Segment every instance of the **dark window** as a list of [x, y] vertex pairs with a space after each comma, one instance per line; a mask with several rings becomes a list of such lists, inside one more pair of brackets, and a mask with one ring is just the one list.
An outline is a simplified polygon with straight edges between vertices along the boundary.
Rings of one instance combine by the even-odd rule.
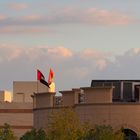
[[85, 101], [85, 97], [84, 93], [79, 93], [79, 103], [84, 103]]
[[123, 86], [124, 90], [124, 94], [123, 95], [124, 101], [131, 101], [132, 99], [132, 83], [130, 83], [126, 82], [125, 84], [124, 82], [124, 88]]
[[123, 131], [125, 135], [125, 140], [138, 140], [137, 134], [132, 130], [130, 129], [124, 129]]

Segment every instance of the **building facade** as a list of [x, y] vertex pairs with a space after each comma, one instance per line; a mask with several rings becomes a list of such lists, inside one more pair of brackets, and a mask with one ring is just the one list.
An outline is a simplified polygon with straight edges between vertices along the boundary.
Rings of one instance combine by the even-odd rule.
[[[126, 81], [120, 81], [111, 85], [107, 83], [107, 84], [102, 81], [102, 85], [97, 83], [93, 85], [93, 80], [91, 86], [92, 87], [83, 87], [66, 91], [60, 91], [61, 94], [62, 92], [62, 101], [61, 105], [57, 106], [55, 103], [55, 93], [44, 92], [36, 93], [33, 96], [33, 101], [34, 107], [33, 111], [34, 117], [34, 127], [38, 129], [43, 128], [47, 129], [48, 119], [51, 112], [56, 110], [61, 109], [64, 107], [72, 107], [79, 117], [82, 123], [83, 122], [90, 122], [93, 126], [98, 125], [111, 125], [114, 130], [118, 130], [122, 128], [123, 127], [125, 132], [131, 134], [129, 133], [133, 134], [134, 140], [136, 136], [136, 135], [140, 135], [140, 101], [139, 97], [140, 91], [139, 80], [137, 84], [136, 81], [130, 81], [131, 85], [137, 85], [135, 91], [137, 92], [138, 96], [137, 95], [137, 100], [131, 100], [136, 98], [133, 97], [133, 88], [134, 87], [130, 88], [125, 85], [124, 84], [123, 91], [121, 86], [123, 82], [125, 83]], [[118, 90], [118, 92], [117, 93], [120, 100], [114, 100], [114, 93]], [[128, 89], [132, 89], [131, 91], [131, 95], [130, 97]], [[123, 98], [121, 98], [120, 94], [123, 94], [123, 95]], [[119, 90], [114, 88], [118, 88], [118, 84], [119, 86]], [[125, 99], [130, 99], [129, 101]], [[127, 94], [129, 95], [124, 95], [125, 94]], [[114, 85], [116, 84], [117, 86]]]
[[140, 80], [92, 80], [91, 85], [91, 87], [96, 87], [100, 86], [98, 87], [109, 86], [114, 86], [115, 88], [113, 90], [113, 101], [116, 102], [135, 102], [139, 100], [139, 92], [137, 87], [140, 85]]
[[4, 123], [8, 123], [11, 127], [14, 132], [14, 133], [18, 138], [20, 137], [26, 132], [32, 129], [33, 127], [33, 110], [32, 112], [33, 106], [33, 101], [31, 95], [36, 92], [47, 92], [48, 90], [48, 88], [39, 82], [35, 81], [14, 81], [13, 84], [13, 93], [12, 93], [5, 91], [0, 91], [0, 127], [3, 127]]
[[33, 102], [31, 96], [34, 92], [48, 92], [48, 87], [47, 87], [38, 81], [14, 81], [13, 84], [13, 102], [28, 102], [32, 103]]
[[26, 132], [32, 129], [33, 127], [33, 118], [32, 103], [21, 103], [17, 102], [19, 103], [14, 102], [8, 103], [10, 102], [1, 102], [0, 105], [0, 128], [4, 126], [4, 123], [6, 123], [10, 125], [16, 137], [17, 136], [19, 138], [21, 136]]
[[16, 135], [18, 137], [22, 136], [26, 131], [31, 130], [33, 127], [37, 129], [42, 128], [47, 128], [48, 121], [50, 112], [60, 110], [65, 107], [72, 107], [79, 117], [82, 122], [89, 122], [93, 125], [111, 125], [115, 131], [123, 127], [126, 132], [129, 132], [135, 136], [140, 134], [140, 90], [140, 80], [93, 80], [91, 83], [91, 87], [83, 87], [65, 91], [59, 91], [63, 95], [57, 97], [55, 92], [50, 91], [47, 87], [43, 85], [39, 82], [31, 81], [17, 81], [13, 82], [13, 95], [10, 96], [14, 99], [12, 101], [8, 100], [6, 92], [2, 91], [0, 93], [0, 119], [1, 117], [0, 126], [1, 127], [6, 123], [10, 124]]

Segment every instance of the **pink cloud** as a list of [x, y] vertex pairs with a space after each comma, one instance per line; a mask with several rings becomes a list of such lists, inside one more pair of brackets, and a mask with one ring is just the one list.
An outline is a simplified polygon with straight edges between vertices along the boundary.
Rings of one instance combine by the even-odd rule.
[[90, 49], [88, 48], [86, 49], [81, 52], [81, 56], [87, 58], [87, 59], [96, 58], [96, 59], [100, 58], [104, 58], [107, 54], [97, 50], [93, 49]]
[[[6, 20], [4, 21], [6, 22], [2, 23], [2, 27], [0, 30], [1, 33], [13, 33], [11, 32], [18, 33], [29, 33], [27, 32], [34, 33], [40, 33], [42, 32], [43, 34], [43, 29], [46, 33], [46, 24], [48, 28], [48, 26], [53, 24], [57, 25], [58, 24], [82, 24], [86, 24], [94, 26], [102, 26], [121, 25], [126, 25], [131, 24], [136, 22], [136, 18], [135, 20], [134, 18], [117, 11], [111, 11], [102, 9], [94, 8], [81, 9], [68, 7], [69, 8], [65, 7], [64, 8], [52, 10], [51, 12], [51, 10], [48, 12], [53, 14], [49, 15], [37, 15], [39, 14], [27, 15], [26, 16], [11, 18], [13, 17], [7, 17], [3, 15], [0, 15], [0, 20]], [[7, 26], [11, 26], [12, 27], [7, 27]]]
[[8, 27], [0, 28], [0, 33], [4, 33], [4, 34], [8, 33], [13, 34], [22, 34], [20, 33], [25, 34], [40, 34], [41, 33], [54, 32], [50, 30], [42, 27], [22, 27], [16, 26], [18, 27], [9, 26]]
[[1, 45], [0, 46], [0, 61], [11, 61], [17, 58], [18, 59], [21, 54], [22, 54], [24, 49], [22, 49], [16, 46], [17, 45], [9, 44], [11, 45], [7, 44], [3, 44]]
[[140, 54], [140, 48], [133, 48], [133, 52], [135, 55]]
[[63, 7], [65, 8], [58, 9], [53, 11], [52, 13], [55, 13], [55, 15], [51, 15], [50, 20], [57, 22], [76, 22], [84, 23], [94, 25], [123, 25], [130, 24], [136, 22], [136, 20], [128, 15], [119, 11], [115, 11], [103, 9], [94, 8], [81, 9], [70, 7]]
[[5, 20], [7, 17], [5, 15], [1, 14], [0, 15], [0, 20]]
[[91, 8], [84, 12], [84, 15], [85, 13], [84, 18], [85, 22], [88, 22], [92, 24], [93, 23], [103, 25], [123, 25], [133, 23], [135, 20], [132, 18], [124, 14], [117, 11], [112, 11], [100, 9], [95, 8]]
[[125, 53], [130, 57], [134, 57], [140, 55], [140, 48], [133, 48], [129, 50]]
[[101, 70], [105, 69], [107, 65], [107, 61], [104, 59], [100, 59], [96, 61], [96, 64], [99, 69], [100, 70]]
[[14, 3], [7, 5], [10, 6], [8, 7], [14, 10], [21, 10], [26, 9], [30, 6], [28, 4], [22, 3]]
[[67, 58], [67, 57], [71, 57], [73, 54], [72, 55], [72, 51], [69, 50], [69, 49], [62, 46], [58, 46], [60, 47], [50, 48], [48, 48], [48, 53], [52, 55], [60, 56], [61, 58], [61, 56]]
[[37, 15], [29, 15], [24, 17], [23, 16], [23, 20], [28, 21], [37, 21], [45, 18], [41, 17], [43, 16]]

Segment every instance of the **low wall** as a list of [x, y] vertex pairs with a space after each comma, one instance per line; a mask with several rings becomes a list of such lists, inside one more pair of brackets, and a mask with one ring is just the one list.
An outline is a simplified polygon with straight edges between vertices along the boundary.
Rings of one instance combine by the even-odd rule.
[[[93, 104], [78, 104], [73, 106], [74, 109], [82, 122], [90, 122], [93, 126], [97, 124], [97, 125], [101, 125], [103, 124], [112, 126], [114, 130], [120, 129], [122, 127], [131, 129], [137, 133], [138, 134], [140, 134], [140, 104], [138, 103], [95, 103]], [[47, 127], [49, 113], [53, 110], [62, 109], [60, 108], [55, 107], [53, 108], [42, 108], [34, 109], [34, 127], [38, 129], [42, 127]]]
[[3, 123], [8, 123], [12, 128], [12, 129], [17, 137], [23, 136], [22, 135], [33, 127], [33, 116], [32, 105], [33, 107], [32, 103], [11, 103], [1, 102], [0, 105], [0, 127], [1, 127], [5, 124]]

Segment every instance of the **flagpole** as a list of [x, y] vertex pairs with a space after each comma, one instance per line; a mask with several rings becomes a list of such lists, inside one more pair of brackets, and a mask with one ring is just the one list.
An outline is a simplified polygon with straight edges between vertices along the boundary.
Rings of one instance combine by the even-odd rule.
[[38, 79], [37, 81], [37, 94], [38, 92]]
[[37, 85], [36, 83], [37, 92], [38, 94], [38, 68], [37, 70]]

